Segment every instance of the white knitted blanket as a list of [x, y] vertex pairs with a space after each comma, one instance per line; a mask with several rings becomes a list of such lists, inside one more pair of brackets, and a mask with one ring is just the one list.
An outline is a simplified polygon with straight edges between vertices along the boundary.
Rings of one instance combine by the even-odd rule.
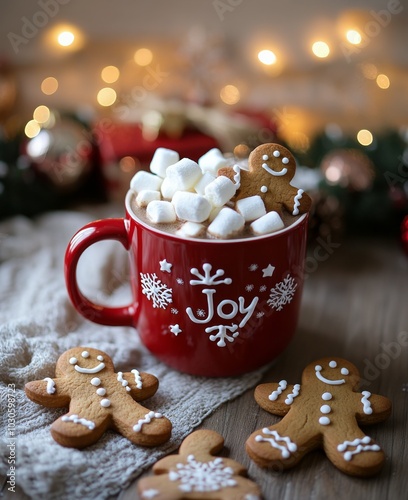
[[[261, 371], [235, 378], [209, 379], [180, 374], [162, 365], [141, 346], [136, 332], [130, 328], [99, 326], [86, 320], [76, 313], [68, 298], [63, 277], [63, 260], [66, 246], [71, 236], [83, 225], [92, 219], [123, 215], [119, 207], [96, 207], [82, 212], [59, 212], [47, 214], [34, 220], [18, 217], [0, 223], [0, 383], [1, 401], [0, 430], [0, 487], [5, 484], [5, 491], [12, 486], [12, 480], [32, 498], [63, 499], [102, 499], [116, 494], [153, 463], [179, 446], [182, 439], [220, 404], [241, 394], [261, 379]], [[67, 411], [44, 408], [28, 400], [23, 389], [26, 382], [54, 376], [56, 359], [66, 350], [75, 346], [87, 346], [101, 349], [112, 357], [117, 370], [126, 371], [136, 367], [156, 375], [161, 383], [156, 395], [145, 403], [147, 407], [159, 411], [169, 418], [173, 424], [172, 438], [168, 443], [153, 449], [137, 447], [118, 434], [109, 431], [94, 445], [82, 451], [62, 447], [52, 440], [50, 433], [51, 422]], [[127, 269], [127, 255], [118, 242], [102, 242], [88, 250], [82, 256], [78, 270], [78, 282], [89, 297], [114, 306], [130, 302], [130, 292], [126, 281]]]

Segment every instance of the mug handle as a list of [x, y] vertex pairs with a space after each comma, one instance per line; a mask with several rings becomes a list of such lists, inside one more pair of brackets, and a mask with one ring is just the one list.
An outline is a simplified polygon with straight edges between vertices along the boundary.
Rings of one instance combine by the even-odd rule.
[[73, 236], [68, 245], [65, 255], [65, 278], [67, 290], [70, 298], [76, 310], [89, 320], [95, 323], [110, 326], [133, 326], [134, 322], [135, 308], [133, 304], [120, 307], [108, 307], [97, 304], [91, 301], [83, 295], [78, 286], [76, 272], [79, 259], [83, 252], [90, 246], [102, 240], [118, 240], [128, 251], [129, 245], [128, 232], [126, 226], [126, 220], [122, 218], [114, 218], [94, 221], [84, 226]]

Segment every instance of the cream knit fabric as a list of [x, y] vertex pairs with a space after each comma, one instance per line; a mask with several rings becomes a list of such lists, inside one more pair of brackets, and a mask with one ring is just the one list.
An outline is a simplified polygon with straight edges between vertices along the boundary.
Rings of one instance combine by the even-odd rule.
[[[219, 405], [241, 394], [260, 380], [261, 371], [230, 379], [208, 379], [180, 374], [162, 365], [141, 346], [136, 332], [130, 328], [100, 326], [83, 319], [73, 308], [68, 298], [63, 277], [63, 260], [66, 246], [71, 236], [83, 225], [92, 219], [122, 215], [116, 207], [105, 207], [79, 212], [57, 212], [44, 215], [32, 221], [22, 217], [16, 217], [0, 223], [0, 384], [1, 402], [0, 431], [0, 473], [5, 476], [10, 470], [9, 458], [14, 442], [16, 451], [15, 481], [31, 498], [64, 499], [101, 499], [116, 494], [158, 459], [176, 449], [183, 438]], [[67, 411], [48, 409], [27, 400], [23, 390], [25, 382], [54, 376], [55, 362], [63, 351], [78, 345], [98, 348], [108, 353], [113, 359], [117, 370], [126, 371], [136, 367], [156, 375], [161, 383], [156, 395], [148, 401], [148, 407], [162, 413], [173, 422], [172, 440], [160, 447], [149, 449], [137, 447], [121, 436], [109, 431], [94, 445], [82, 451], [61, 447], [50, 436], [50, 426], [55, 419]], [[117, 242], [102, 242], [88, 250], [82, 256], [78, 270], [78, 281], [87, 295], [97, 301], [117, 305], [129, 302], [130, 294], [126, 280], [127, 270], [127, 254]]]

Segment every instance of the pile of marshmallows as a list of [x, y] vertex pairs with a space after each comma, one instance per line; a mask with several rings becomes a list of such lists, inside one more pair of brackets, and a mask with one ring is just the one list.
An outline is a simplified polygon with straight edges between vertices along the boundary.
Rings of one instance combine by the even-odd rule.
[[[250, 228], [254, 235], [264, 235], [284, 228], [284, 223], [277, 212], [267, 213], [262, 198], [257, 195], [238, 200], [233, 208], [227, 206], [239, 187], [239, 175], [234, 177], [234, 182], [225, 176], [217, 176], [218, 170], [229, 164], [219, 149], [213, 148], [205, 154], [196, 162], [187, 158], [180, 159], [178, 152], [164, 148], [158, 148], [155, 152], [150, 165], [151, 173], [144, 171], [137, 172], [131, 181], [130, 187], [136, 194], [136, 203], [138, 207], [145, 207], [148, 219], [155, 224], [164, 224], [173, 223], [179, 220], [185, 222], [177, 232], [178, 235], [186, 237], [201, 237], [207, 232], [209, 236], [224, 239], [238, 236], [244, 230], [246, 223], [251, 223]], [[234, 166], [234, 171], [238, 172], [239, 167]]]

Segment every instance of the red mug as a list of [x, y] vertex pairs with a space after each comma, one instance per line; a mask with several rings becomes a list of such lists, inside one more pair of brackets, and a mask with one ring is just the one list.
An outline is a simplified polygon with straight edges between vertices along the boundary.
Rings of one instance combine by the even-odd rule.
[[[126, 198], [126, 214], [124, 218], [107, 219], [91, 222], [78, 231], [69, 242], [65, 258], [65, 276], [68, 293], [76, 309], [86, 318], [96, 323], [113, 326], [131, 326], [136, 328], [143, 343], [156, 357], [174, 369], [194, 375], [207, 376], [233, 376], [254, 370], [274, 360], [289, 343], [296, 330], [303, 286], [303, 272], [306, 247], [308, 214], [303, 215], [289, 227], [269, 235], [229, 240], [193, 239], [167, 233], [138, 219], [131, 209], [129, 192]], [[110, 239], [119, 240], [130, 254], [130, 279], [134, 302], [124, 307], [107, 307], [94, 303], [84, 296], [78, 286], [76, 276], [77, 263], [84, 250], [96, 242]]]

